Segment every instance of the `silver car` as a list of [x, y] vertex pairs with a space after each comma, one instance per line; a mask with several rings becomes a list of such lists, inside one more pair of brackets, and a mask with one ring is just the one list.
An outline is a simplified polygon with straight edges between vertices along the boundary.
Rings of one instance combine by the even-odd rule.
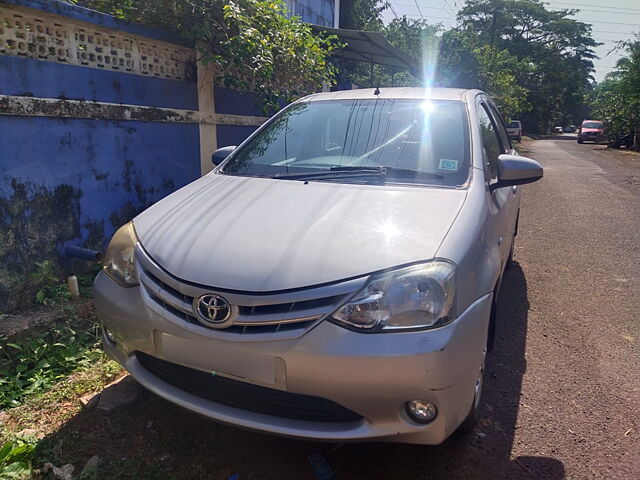
[[238, 147], [221, 148], [214, 155], [215, 170], [147, 209], [115, 233], [106, 254], [104, 268], [95, 281], [95, 303], [103, 328], [105, 349], [143, 386], [170, 401], [205, 417], [241, 427], [299, 438], [439, 444], [459, 428], [469, 430], [478, 416], [486, 351], [493, 341], [495, 303], [503, 274], [510, 261], [519, 212], [520, 185], [542, 178], [542, 168], [535, 161], [514, 155], [503, 121], [488, 95], [476, 90], [384, 88], [315, 94], [295, 102], [277, 114]]

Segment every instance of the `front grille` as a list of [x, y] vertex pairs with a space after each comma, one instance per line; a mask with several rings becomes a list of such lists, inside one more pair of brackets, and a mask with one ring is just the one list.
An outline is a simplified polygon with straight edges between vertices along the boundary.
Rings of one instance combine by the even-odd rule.
[[[257, 333], [266, 334], [271, 333], [299, 331], [303, 332], [315, 324], [320, 318], [334, 310], [345, 295], [338, 295], [294, 302], [248, 306], [244, 305], [237, 305], [238, 314], [231, 326], [223, 329], [224, 332], [240, 334]], [[175, 281], [173, 286], [163, 281], [150, 270], [140, 265], [140, 280], [151, 303], [158, 307], [163, 311], [181, 320], [195, 325], [202, 326], [193, 310], [194, 297], [180, 292], [177, 288], [181, 288], [179, 282]], [[202, 293], [208, 293], [213, 290], [202, 287]]]
[[171, 385], [191, 394], [210, 401], [235, 408], [276, 417], [317, 422], [336, 423], [354, 422], [362, 420], [362, 416], [330, 400], [318, 397], [281, 391], [219, 376], [165, 361], [141, 352], [136, 352], [137, 359], [141, 365], [158, 378]]

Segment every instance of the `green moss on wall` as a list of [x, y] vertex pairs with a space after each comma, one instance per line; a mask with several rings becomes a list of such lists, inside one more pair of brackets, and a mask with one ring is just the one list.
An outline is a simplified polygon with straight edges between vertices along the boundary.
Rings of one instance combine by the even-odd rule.
[[0, 197], [0, 311], [10, 311], [33, 303], [33, 294], [35, 287], [31, 274], [37, 270], [35, 263], [47, 260], [54, 260], [58, 258], [57, 248], [65, 242], [80, 236], [80, 190], [68, 185], [60, 185], [51, 190], [45, 187], [28, 183], [21, 183], [13, 179], [11, 183], [13, 194], [6, 198]]

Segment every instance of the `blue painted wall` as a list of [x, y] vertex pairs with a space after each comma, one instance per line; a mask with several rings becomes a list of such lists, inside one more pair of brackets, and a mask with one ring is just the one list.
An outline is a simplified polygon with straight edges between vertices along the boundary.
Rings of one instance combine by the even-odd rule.
[[150, 204], [200, 176], [198, 125], [181, 124], [45, 118], [33, 117], [0, 117], [0, 131], [10, 135], [11, 141], [0, 141], [0, 196], [7, 198], [13, 194], [12, 180], [21, 184], [36, 184], [52, 189], [59, 185], [67, 185], [81, 192], [79, 221], [81, 238], [88, 238], [90, 227], [102, 223], [106, 239], [127, 219], [121, 216]]
[[[227, 114], [257, 116], [270, 116], [276, 113], [275, 111], [269, 111], [265, 112], [262, 100], [259, 95], [252, 92], [238, 91], [232, 90], [222, 87], [215, 87], [214, 92], [216, 113]], [[234, 145], [238, 145], [257, 129], [257, 127], [247, 126], [223, 125], [216, 126], [218, 147]], [[280, 108], [285, 106], [287, 102], [281, 101]]]
[[214, 87], [214, 96], [216, 113], [227, 114], [261, 116], [265, 115], [260, 97], [256, 94], [252, 92], [237, 91], [221, 87]]
[[19, 57], [0, 55], [0, 94], [52, 98], [61, 98], [173, 108], [198, 110], [196, 81], [188, 82], [123, 73]]
[[[105, 239], [109, 238], [117, 226], [109, 218], [128, 204], [139, 210], [200, 176], [199, 141], [198, 126], [193, 124], [90, 120], [47, 117], [36, 118], [0, 116], [0, 197], [11, 195], [10, 180], [17, 179], [52, 189], [61, 183], [81, 190], [81, 223], [103, 222]], [[65, 98], [172, 108], [197, 109], [197, 91], [195, 82], [181, 82], [8, 56], [0, 56], [0, 94], [21, 95], [50, 98]], [[87, 240], [84, 233], [76, 241], [80, 244]]]
[[[199, 126], [194, 124], [58, 118], [53, 111], [52, 116], [34, 117], [0, 115], [0, 313], [33, 302], [34, 286], [29, 281], [38, 261], [58, 259], [61, 265], [78, 272], [82, 265], [68, 263], [57, 255], [68, 244], [103, 249], [115, 230], [143, 209], [200, 176]], [[0, 55], [0, 94], [43, 98], [68, 99], [194, 110], [198, 108], [196, 81], [177, 81], [19, 57]], [[25, 0], [2, 1], [34, 8], [156, 39], [173, 40], [163, 33], [117, 21], [112, 17], [57, 1]]]
[[286, 0], [290, 16], [293, 15], [300, 17], [303, 21], [314, 24], [324, 26], [333, 27], [334, 17], [335, 0]]
[[232, 145], [237, 146], [245, 140], [249, 135], [255, 131], [258, 127], [248, 126], [217, 125], [216, 129], [219, 148]]

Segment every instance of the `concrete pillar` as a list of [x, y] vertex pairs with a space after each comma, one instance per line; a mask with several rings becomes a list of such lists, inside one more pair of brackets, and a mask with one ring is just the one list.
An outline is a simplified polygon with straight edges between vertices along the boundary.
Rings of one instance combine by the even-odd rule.
[[200, 157], [201, 175], [204, 175], [213, 169], [213, 165], [211, 162], [211, 157], [213, 153], [217, 148], [217, 139], [214, 92], [214, 85], [215, 73], [213, 65], [198, 62], [197, 71], [198, 108], [201, 118], [199, 125], [200, 149]]

